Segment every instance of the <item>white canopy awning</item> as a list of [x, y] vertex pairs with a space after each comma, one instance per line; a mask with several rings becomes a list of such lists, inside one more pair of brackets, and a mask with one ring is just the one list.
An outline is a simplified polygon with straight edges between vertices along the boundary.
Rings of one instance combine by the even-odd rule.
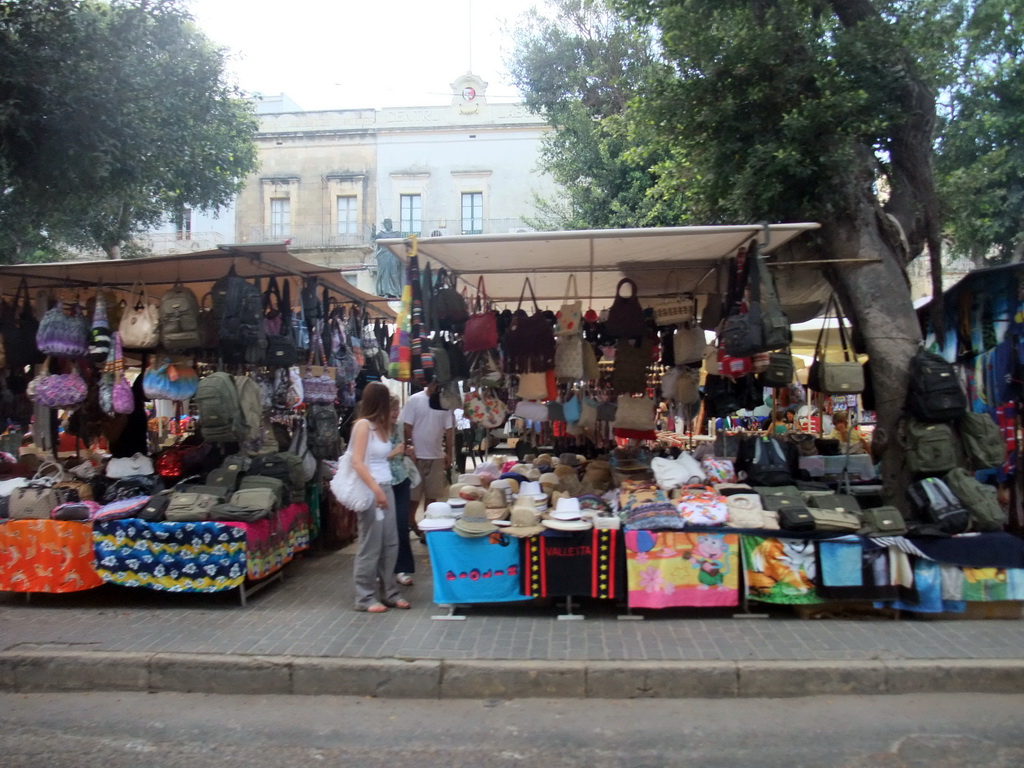
[[[0, 290], [9, 300], [23, 277], [33, 297], [36, 290], [89, 288], [101, 283], [109, 289], [127, 291], [137, 282], [143, 282], [152, 297], [157, 298], [179, 281], [191, 288], [200, 299], [208, 292], [214, 282], [225, 275], [233, 267], [238, 275], [248, 279], [271, 276], [301, 278], [316, 276], [322, 285], [343, 302], [349, 301], [369, 307], [372, 315], [393, 318], [396, 313], [388, 307], [388, 300], [363, 292], [344, 279], [339, 271], [305, 261], [289, 253], [285, 243], [224, 245], [212, 250], [171, 255], [118, 260], [72, 261], [0, 266]], [[297, 303], [295, 291], [299, 286], [293, 282], [292, 300]]]
[[[569, 275], [575, 274], [583, 303], [599, 308], [610, 305], [620, 278], [628, 277], [636, 281], [641, 299], [646, 303], [683, 292], [706, 294], [722, 292], [725, 277], [715, 272], [746, 243], [755, 237], [769, 253], [804, 232], [820, 228], [818, 223], [765, 224], [564, 231], [434, 237], [417, 240], [421, 266], [428, 260], [435, 270], [441, 266], [456, 274], [460, 282], [475, 288], [478, 278], [483, 275], [488, 296], [497, 303], [515, 306], [528, 276], [540, 304], [553, 309], [561, 302]], [[820, 274], [816, 266], [790, 292], [786, 288], [791, 281], [778, 279], [784, 304], [811, 304], [819, 301]], [[410, 240], [384, 239], [377, 241], [403, 259], [407, 256]]]

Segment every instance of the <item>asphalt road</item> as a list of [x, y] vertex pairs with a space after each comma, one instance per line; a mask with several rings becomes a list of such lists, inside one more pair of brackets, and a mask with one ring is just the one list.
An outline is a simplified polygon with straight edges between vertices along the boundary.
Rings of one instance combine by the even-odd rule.
[[0, 694], [0, 767], [5, 768], [195, 768], [201, 766], [260, 768], [301, 766], [490, 768], [500, 766], [603, 767], [794, 768], [1018, 768], [1024, 764], [1024, 695], [935, 695], [718, 700], [543, 700], [487, 701], [387, 700], [329, 697], [87, 693], [83, 694]]

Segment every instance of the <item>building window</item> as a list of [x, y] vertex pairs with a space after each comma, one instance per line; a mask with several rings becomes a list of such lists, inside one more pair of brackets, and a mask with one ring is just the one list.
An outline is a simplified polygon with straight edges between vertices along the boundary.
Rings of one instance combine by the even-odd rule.
[[337, 230], [338, 234], [347, 235], [356, 235], [358, 218], [357, 200], [357, 196], [337, 196]]
[[482, 193], [478, 192], [471, 193], [462, 193], [461, 198], [461, 207], [462, 229], [463, 234], [483, 234], [483, 214]]
[[404, 194], [400, 196], [400, 227], [403, 234], [420, 234], [422, 227], [422, 207], [421, 195], [417, 194]]
[[190, 208], [181, 208], [174, 214], [173, 223], [177, 240], [190, 240], [192, 231], [192, 212]]
[[270, 202], [271, 212], [271, 237], [275, 239], [286, 238], [290, 235], [290, 202], [289, 198], [271, 198]]

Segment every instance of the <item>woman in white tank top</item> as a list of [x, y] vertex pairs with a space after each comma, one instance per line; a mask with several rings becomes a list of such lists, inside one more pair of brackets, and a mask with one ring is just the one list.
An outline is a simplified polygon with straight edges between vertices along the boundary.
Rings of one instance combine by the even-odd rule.
[[350, 438], [352, 467], [361, 480], [373, 491], [374, 501], [366, 510], [356, 510], [359, 535], [358, 550], [354, 564], [356, 610], [377, 613], [385, 612], [389, 607], [407, 609], [411, 604], [400, 596], [394, 572], [398, 551], [398, 545], [391, 471], [389, 461], [392, 456], [404, 453], [404, 443], [393, 448], [390, 441], [392, 426], [390, 392], [386, 386], [377, 381], [366, 385], [357, 409], [358, 419], [352, 429]]

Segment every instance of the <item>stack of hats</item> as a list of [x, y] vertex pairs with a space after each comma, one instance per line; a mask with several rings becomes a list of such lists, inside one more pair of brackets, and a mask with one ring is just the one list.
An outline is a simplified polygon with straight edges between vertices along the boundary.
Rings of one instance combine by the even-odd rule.
[[456, 521], [456, 515], [450, 505], [445, 502], [432, 502], [425, 510], [423, 519], [419, 523], [419, 528], [424, 531], [443, 530], [451, 529]]
[[500, 490], [504, 496], [507, 505], [511, 504], [515, 495], [518, 491], [518, 483], [510, 479], [497, 479], [492, 482], [489, 490]]
[[512, 507], [510, 514], [510, 525], [502, 531], [507, 534], [519, 538], [528, 538], [542, 533], [545, 529], [540, 523], [535, 507], [529, 499], [519, 498]]
[[519, 500], [527, 499], [532, 501], [539, 513], [545, 512], [548, 508], [549, 500], [550, 496], [544, 492], [539, 481], [528, 481], [521, 484], [518, 496]]
[[463, 474], [459, 476], [458, 481], [450, 486], [449, 491], [449, 496], [454, 498], [456, 497], [464, 499], [468, 501], [479, 500], [483, 498], [485, 491], [481, 477], [473, 474]]
[[585, 491], [596, 492], [600, 493], [608, 490], [611, 486], [612, 475], [610, 463], [605, 460], [595, 460], [588, 463], [582, 479], [582, 484]]
[[560, 476], [553, 472], [545, 472], [539, 476], [539, 481], [543, 492], [549, 495], [558, 490], [561, 490]]
[[453, 527], [456, 534], [468, 538], [476, 538], [486, 536], [499, 530], [487, 516], [487, 509], [482, 501], [467, 501], [461, 517], [456, 520]]
[[553, 530], [574, 532], [590, 530], [594, 525], [589, 517], [583, 517], [582, 512], [578, 499], [570, 497], [561, 497], [558, 501], [555, 509], [541, 521], [544, 526]]

